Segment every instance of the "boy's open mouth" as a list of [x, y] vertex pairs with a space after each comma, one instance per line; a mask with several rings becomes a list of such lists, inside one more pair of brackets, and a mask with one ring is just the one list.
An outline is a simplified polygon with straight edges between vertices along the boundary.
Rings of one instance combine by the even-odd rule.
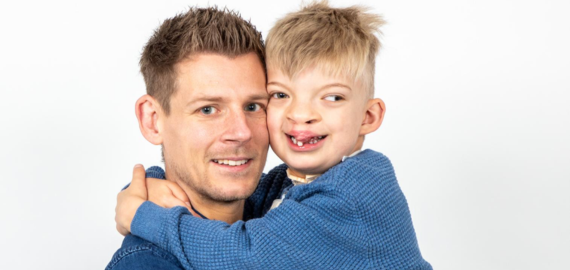
[[292, 142], [294, 144], [300, 147], [302, 147], [306, 144], [307, 144], [311, 145], [316, 144], [323, 139], [327, 137], [327, 135], [322, 136], [306, 137], [299, 137], [297, 138], [294, 136], [287, 134], [287, 135]]

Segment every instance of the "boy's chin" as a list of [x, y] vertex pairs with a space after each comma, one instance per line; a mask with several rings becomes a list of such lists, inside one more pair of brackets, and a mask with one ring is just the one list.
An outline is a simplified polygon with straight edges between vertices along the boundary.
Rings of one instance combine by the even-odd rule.
[[330, 167], [323, 165], [323, 163], [315, 164], [310, 164], [304, 163], [297, 161], [293, 162], [284, 162], [287, 163], [288, 167], [299, 173], [306, 175], [315, 175], [322, 174]]
[[298, 172], [306, 175], [309, 174], [322, 174], [330, 168], [337, 164], [330, 159], [325, 156], [318, 155], [307, 155], [307, 153], [302, 154], [294, 153], [288, 153], [288, 155], [284, 155], [281, 159], [286, 163], [288, 167]]

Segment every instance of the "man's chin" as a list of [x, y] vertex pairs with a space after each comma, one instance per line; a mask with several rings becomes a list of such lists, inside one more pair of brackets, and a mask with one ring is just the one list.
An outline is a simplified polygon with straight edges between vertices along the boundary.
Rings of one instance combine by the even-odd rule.
[[210, 197], [216, 201], [232, 202], [233, 201], [243, 200], [249, 197], [255, 190], [258, 184], [259, 180], [259, 176], [257, 175], [245, 174], [247, 175], [242, 176], [219, 174], [214, 174], [209, 177], [213, 185], [209, 192]]
[[223, 189], [219, 189], [214, 192], [212, 192], [209, 196], [211, 200], [222, 203], [232, 203], [238, 201], [247, 199], [252, 194], [255, 189], [254, 187], [253, 190], [249, 189], [245, 190], [237, 190], [233, 189], [231, 190]]

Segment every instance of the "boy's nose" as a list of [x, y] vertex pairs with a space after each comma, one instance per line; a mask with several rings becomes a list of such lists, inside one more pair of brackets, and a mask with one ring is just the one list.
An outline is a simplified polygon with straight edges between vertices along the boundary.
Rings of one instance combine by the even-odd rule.
[[297, 104], [290, 106], [288, 111], [286, 115], [287, 119], [295, 124], [315, 124], [321, 120], [321, 116], [312, 108], [311, 104], [307, 103]]

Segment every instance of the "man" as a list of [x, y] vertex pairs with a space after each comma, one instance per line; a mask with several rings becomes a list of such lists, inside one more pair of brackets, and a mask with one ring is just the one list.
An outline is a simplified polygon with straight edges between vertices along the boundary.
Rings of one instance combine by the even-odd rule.
[[[264, 48], [260, 33], [249, 23], [240, 18], [238, 14], [227, 10], [191, 8], [187, 13], [165, 20], [146, 45], [140, 61], [141, 70], [148, 92], [136, 102], [136, 114], [142, 134], [151, 144], [162, 145], [166, 171], [156, 170], [149, 176], [168, 179], [168, 181], [150, 182], [146, 185], [162, 185], [170, 190], [179, 200], [164, 201], [162, 206], [169, 207], [178, 205], [186, 206], [197, 215], [209, 219], [221, 220], [230, 224], [243, 218], [245, 200], [255, 191], [265, 163], [268, 147], [268, 139], [265, 110], [267, 102]], [[138, 237], [127, 235], [121, 248], [116, 253], [106, 269], [174, 269], [183, 267], [172, 254]], [[128, 195], [128, 189], [118, 196]], [[154, 195], [149, 193], [149, 200]], [[117, 228], [124, 233], [125, 229]]]

